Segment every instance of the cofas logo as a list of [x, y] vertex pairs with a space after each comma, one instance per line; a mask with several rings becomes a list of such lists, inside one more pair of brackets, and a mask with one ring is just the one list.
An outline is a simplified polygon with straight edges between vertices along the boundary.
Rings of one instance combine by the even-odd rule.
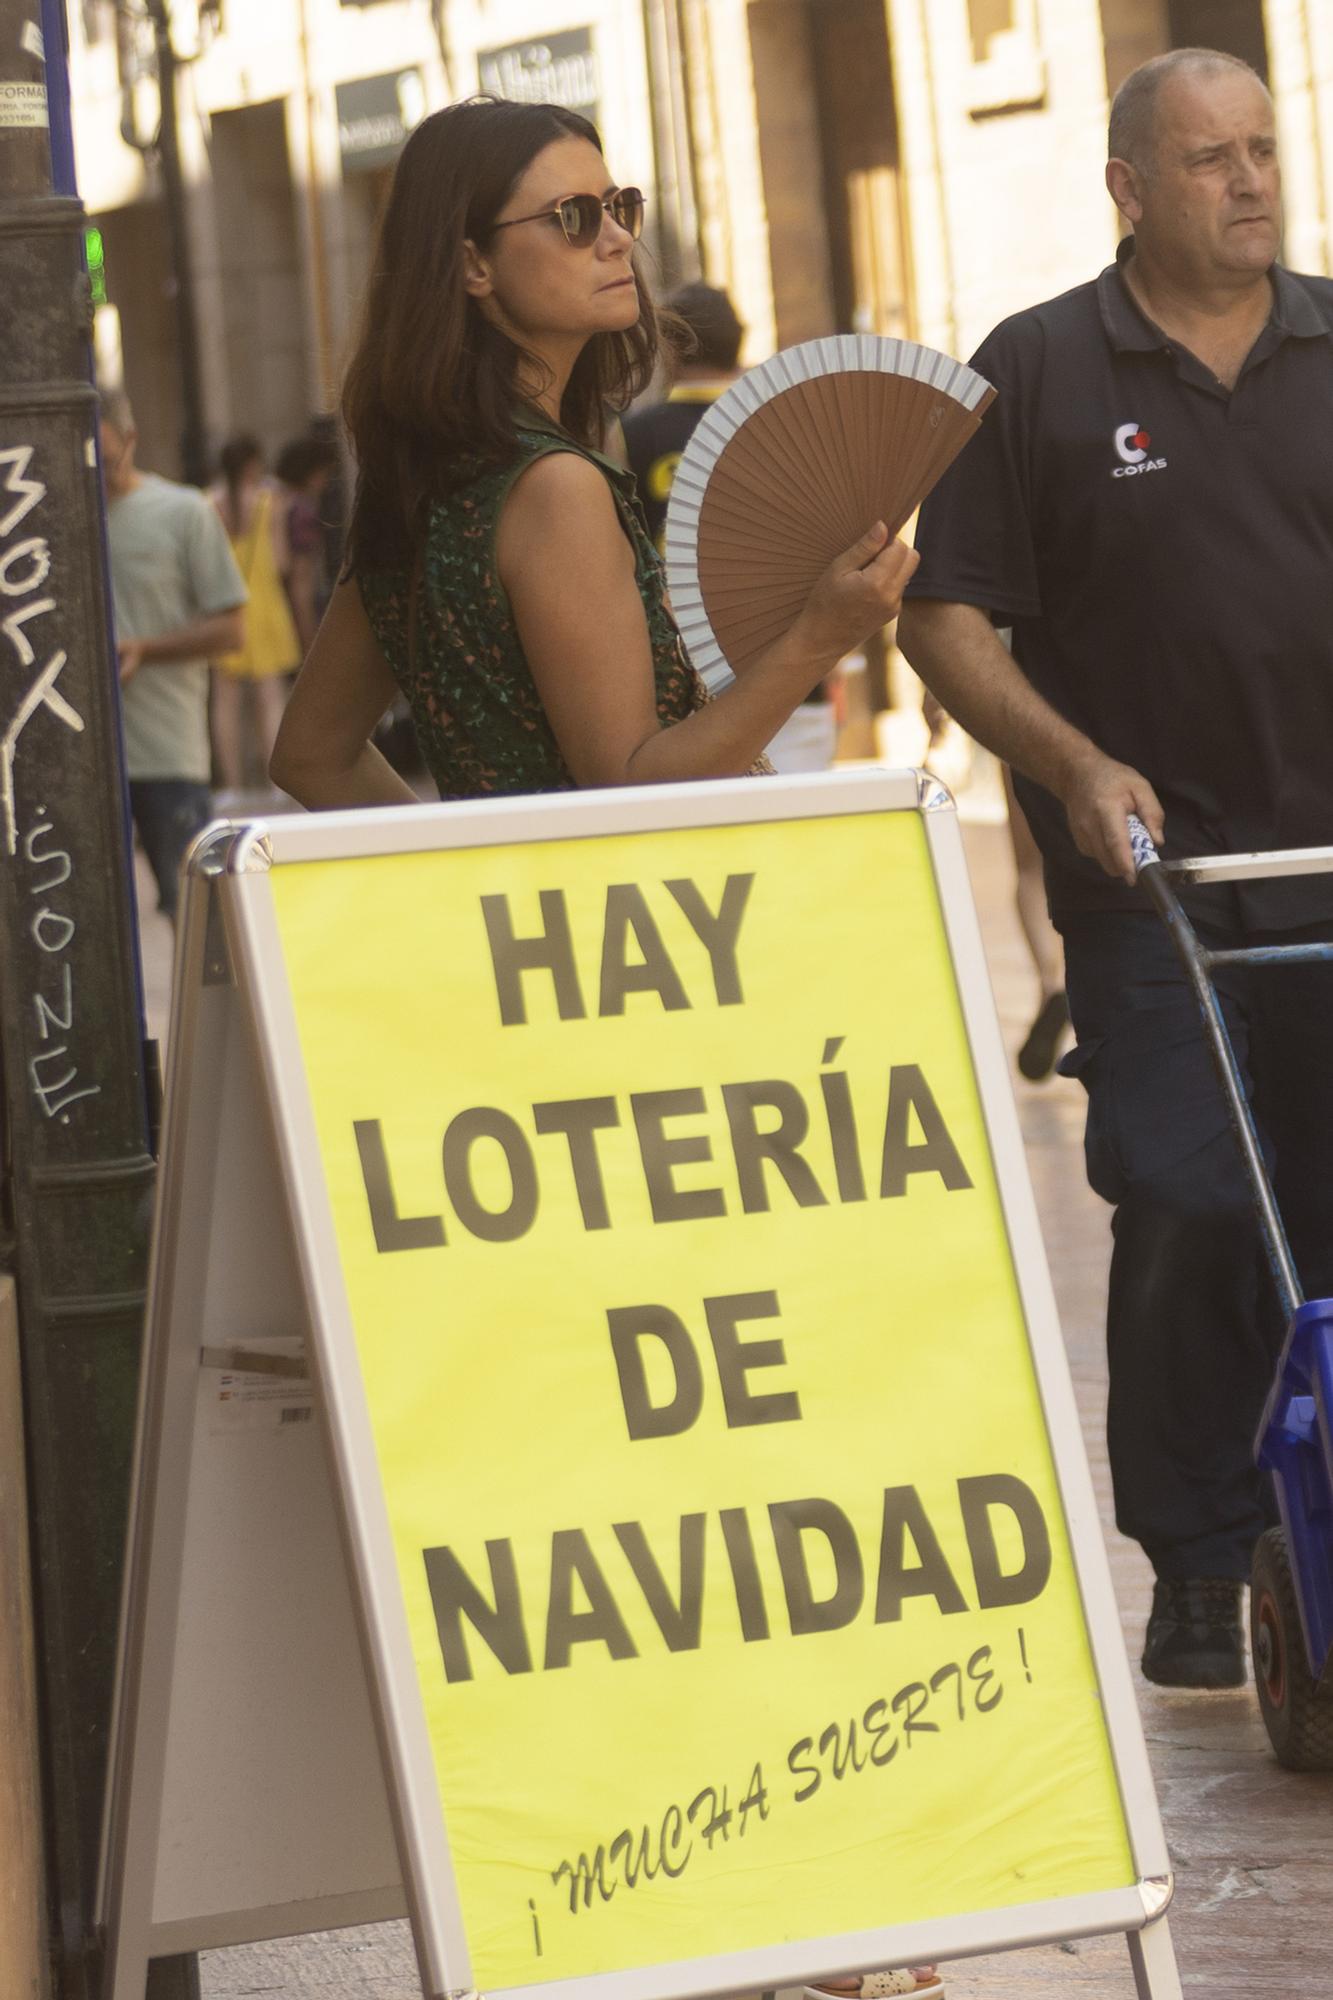
[[1167, 461], [1164, 456], [1150, 457], [1152, 441], [1148, 432], [1135, 421], [1118, 426], [1114, 434], [1114, 447], [1122, 463], [1112, 469], [1112, 477], [1122, 478], [1166, 468]]

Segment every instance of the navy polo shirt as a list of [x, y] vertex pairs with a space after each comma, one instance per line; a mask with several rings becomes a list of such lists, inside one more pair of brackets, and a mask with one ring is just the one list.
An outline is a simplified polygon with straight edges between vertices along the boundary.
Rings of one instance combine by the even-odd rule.
[[[1273, 310], [1231, 392], [1141, 312], [1120, 275], [1132, 244], [1096, 280], [1001, 323], [972, 360], [999, 392], [980, 429], [923, 506], [916, 541], [922, 557], [908, 594], [976, 605], [1013, 630], [1013, 655], [1045, 698], [1105, 752], [1145, 773], [1165, 806], [1167, 856], [1333, 844], [1333, 281], [1272, 268]], [[1139, 897], [1077, 853], [1061, 805], [1041, 787], [1020, 778], [1019, 791], [1043, 853], [1054, 912], [1137, 907]], [[1333, 876], [1241, 887], [1230, 906], [1250, 928], [1281, 929], [1333, 916]]]

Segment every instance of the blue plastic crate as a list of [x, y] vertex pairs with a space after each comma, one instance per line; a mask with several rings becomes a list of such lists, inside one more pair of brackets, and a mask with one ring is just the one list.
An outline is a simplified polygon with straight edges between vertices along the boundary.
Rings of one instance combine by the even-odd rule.
[[1292, 1316], [1276, 1381], [1268, 1399], [1256, 1447], [1257, 1463], [1274, 1475], [1277, 1498], [1296, 1583], [1303, 1632], [1312, 1676], [1333, 1683], [1333, 1438], [1333, 1299], [1306, 1301]]

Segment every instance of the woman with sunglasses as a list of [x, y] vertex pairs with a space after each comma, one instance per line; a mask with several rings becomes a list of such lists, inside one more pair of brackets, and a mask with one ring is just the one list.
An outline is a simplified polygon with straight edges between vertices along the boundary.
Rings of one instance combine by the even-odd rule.
[[744, 774], [760, 762], [765, 744], [838, 659], [895, 616], [916, 557], [876, 523], [820, 580], [792, 628], [712, 702], [686, 659], [665, 600], [661, 566], [633, 497], [633, 478], [599, 453], [606, 411], [625, 406], [652, 377], [659, 325], [633, 250], [643, 222], [643, 195], [612, 181], [593, 125], [563, 108], [477, 98], [427, 117], [406, 144], [394, 175], [343, 405], [359, 468], [345, 571], [289, 704], [272, 763], [273, 780], [310, 807], [411, 803], [414, 795], [368, 740], [398, 689], [407, 696], [427, 766], [445, 799]]
[[[711, 702], [685, 656], [665, 599], [660, 561], [634, 497], [633, 477], [599, 453], [607, 408], [624, 407], [652, 378], [658, 322], [632, 250], [643, 224], [643, 194], [613, 184], [594, 127], [562, 108], [477, 98], [428, 117], [408, 141], [395, 171], [343, 407], [359, 465], [346, 568], [286, 711], [271, 769], [275, 782], [312, 808], [414, 803], [416, 796], [367, 739], [399, 688], [407, 696], [427, 766], [445, 799], [744, 774], [761, 763], [763, 747], [837, 660], [895, 616], [916, 558], [877, 523], [825, 573], [791, 630]], [[841, 1995], [942, 1991], [927, 1971], [875, 1973], [828, 1989]]]

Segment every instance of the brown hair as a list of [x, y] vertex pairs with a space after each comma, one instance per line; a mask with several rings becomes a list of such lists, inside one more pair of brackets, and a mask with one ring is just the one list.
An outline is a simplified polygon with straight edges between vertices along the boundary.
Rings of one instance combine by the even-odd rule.
[[220, 510], [229, 534], [234, 538], [241, 533], [243, 525], [241, 517], [241, 494], [242, 476], [248, 467], [257, 461], [263, 469], [263, 449], [258, 437], [249, 433], [239, 433], [228, 439], [219, 451], [219, 474], [225, 490], [225, 501]]
[[127, 439], [136, 428], [134, 415], [128, 395], [122, 387], [98, 387], [97, 400], [100, 420], [111, 426], [122, 439]]
[[680, 360], [726, 372], [735, 370], [746, 331], [726, 291], [697, 281], [680, 286], [665, 301], [671, 313], [683, 325], [688, 337]]
[[[399, 157], [378, 237], [358, 343], [345, 380], [342, 409], [358, 464], [358, 480], [348, 540], [348, 566], [400, 565], [413, 559], [430, 501], [456, 484], [463, 453], [501, 460], [513, 452], [520, 348], [485, 317], [464, 287], [464, 241], [485, 248], [497, 216], [520, 176], [544, 147], [565, 137], [580, 137], [601, 150], [600, 136], [591, 122], [559, 106], [474, 97], [429, 116], [416, 128]], [[623, 408], [649, 383], [659, 340], [657, 315], [636, 262], [641, 315], [633, 328], [591, 336], [575, 365], [561, 404], [562, 425], [583, 443], [601, 443], [607, 410]]]

